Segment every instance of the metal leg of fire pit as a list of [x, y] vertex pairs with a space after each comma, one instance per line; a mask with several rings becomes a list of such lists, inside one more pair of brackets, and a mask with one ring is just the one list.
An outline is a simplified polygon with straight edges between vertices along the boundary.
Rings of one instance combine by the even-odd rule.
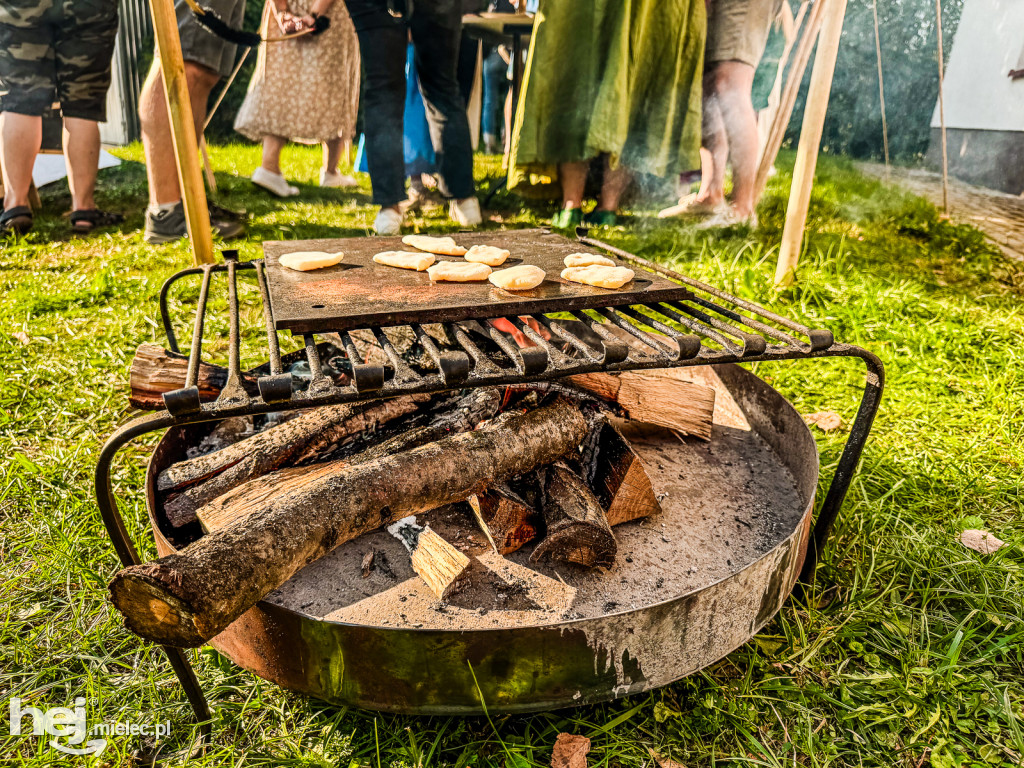
[[[104, 524], [123, 566], [127, 566], [142, 563], [128, 533], [113, 493], [110, 470], [114, 456], [125, 445], [136, 437], [171, 425], [174, 419], [165, 413], [146, 416], [133, 420], [116, 431], [107, 442], [101, 451], [95, 475], [95, 486], [98, 504]], [[182, 687], [200, 727], [201, 743], [199, 749], [205, 749], [211, 738], [211, 713], [201, 686], [189, 660], [182, 649], [161, 645]]]
[[813, 584], [817, 563], [824, 549], [839, 511], [844, 501], [879, 407], [884, 386], [884, 368], [879, 358], [863, 349], [852, 347], [843, 356], [861, 357], [867, 367], [865, 390], [847, 441], [816, 519], [809, 543], [806, 558], [801, 572], [797, 589], [800, 595]]

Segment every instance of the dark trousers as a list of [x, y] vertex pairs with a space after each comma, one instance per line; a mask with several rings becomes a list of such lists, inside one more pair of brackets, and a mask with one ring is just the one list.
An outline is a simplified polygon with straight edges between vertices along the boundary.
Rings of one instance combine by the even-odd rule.
[[373, 193], [373, 202], [384, 207], [396, 205], [406, 197], [403, 144], [403, 116], [406, 84], [405, 67], [407, 38], [410, 33], [415, 52], [415, 62], [440, 177], [439, 188], [444, 196], [461, 199], [474, 195], [473, 158], [466, 108], [456, 76], [461, 32], [461, 6], [457, 0], [433, 0], [417, 2], [411, 15], [397, 21], [388, 14], [386, 4], [377, 0], [346, 0], [359, 40], [363, 69], [362, 106], [366, 155]]

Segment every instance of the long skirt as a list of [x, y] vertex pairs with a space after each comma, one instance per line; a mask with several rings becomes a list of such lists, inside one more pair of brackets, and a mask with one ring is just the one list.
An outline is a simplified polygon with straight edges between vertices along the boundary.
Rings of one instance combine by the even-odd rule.
[[703, 62], [706, 27], [705, 0], [543, 0], [537, 15], [514, 129], [509, 186], [537, 184], [557, 180], [557, 163], [586, 161], [607, 153], [614, 168], [621, 164], [632, 171], [664, 177], [699, 167]]

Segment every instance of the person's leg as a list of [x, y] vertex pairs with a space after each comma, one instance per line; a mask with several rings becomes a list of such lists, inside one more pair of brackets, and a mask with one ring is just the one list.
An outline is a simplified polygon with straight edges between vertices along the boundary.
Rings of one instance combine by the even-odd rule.
[[338, 173], [338, 169], [343, 149], [343, 140], [339, 137], [323, 143], [323, 162], [322, 175], [332, 175]]
[[281, 175], [280, 162], [280, 156], [283, 149], [288, 142], [287, 138], [279, 136], [267, 135], [263, 137], [262, 146], [262, 158], [261, 167], [270, 173], [277, 175]]
[[718, 205], [724, 202], [724, 196], [726, 165], [729, 153], [729, 142], [721, 107], [720, 95], [717, 90], [718, 79], [717, 72], [721, 64], [716, 62], [705, 76], [702, 124], [702, 173], [701, 190], [696, 197], [698, 201]]
[[440, 172], [442, 194], [458, 200], [474, 197], [473, 154], [465, 103], [460, 93], [456, 73], [461, 33], [461, 6], [457, 0], [438, 0], [433, 4], [418, 4], [410, 24], [419, 80]]
[[5, 198], [3, 208], [7, 210], [17, 207], [29, 206], [29, 191], [32, 180], [33, 167], [41, 145], [42, 133], [42, 117], [6, 112], [1, 115], [0, 144]]
[[751, 92], [755, 69], [748, 64], [737, 61], [719, 62], [715, 68], [715, 81], [714, 88], [728, 144], [728, 154], [733, 173], [732, 207], [739, 217], [748, 217], [754, 212], [754, 186], [758, 154], [758, 137], [755, 112], [751, 99]]
[[398, 204], [405, 198], [405, 184], [403, 142], [403, 116], [406, 78], [404, 69], [406, 44], [406, 31], [403, 25], [390, 24], [357, 30], [364, 71], [361, 105], [364, 117], [365, 150], [374, 203], [398, 213]]
[[495, 48], [486, 48], [483, 60], [483, 84], [482, 129], [485, 151], [495, 154], [501, 145], [503, 102], [508, 81], [505, 75], [507, 66]]
[[612, 169], [606, 159], [602, 186], [598, 206], [600, 210], [615, 213], [618, 209], [621, 197], [631, 181], [631, 175], [627, 168], [620, 164], [618, 168]]
[[100, 132], [96, 121], [65, 117], [63, 129], [63, 144], [68, 170], [68, 181], [72, 199], [71, 211], [90, 211], [96, 208], [94, 196], [98, 171], [100, 147]]
[[588, 171], [589, 164], [585, 162], [559, 163], [559, 179], [562, 188], [563, 208], [568, 210], [581, 208]]
[[[177, 203], [181, 198], [160, 63], [157, 59], [151, 68], [141, 93], [139, 111], [151, 206], [157, 207]], [[197, 136], [201, 134], [210, 93], [220, 78], [219, 74], [201, 65], [186, 60], [185, 64], [186, 78]]]

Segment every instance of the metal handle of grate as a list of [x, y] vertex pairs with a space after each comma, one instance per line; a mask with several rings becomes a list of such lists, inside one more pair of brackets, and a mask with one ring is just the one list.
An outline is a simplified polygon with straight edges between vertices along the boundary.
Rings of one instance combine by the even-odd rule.
[[[169, 291], [176, 281], [193, 274], [201, 276], [184, 387], [163, 395], [169, 415], [191, 421], [200, 415], [204, 420], [246, 412], [306, 407], [471, 387], [557, 379], [576, 374], [825, 356], [839, 351], [830, 331], [809, 328], [745, 300], [579, 233], [581, 242], [604, 249], [637, 266], [657, 272], [689, 288], [689, 294], [681, 300], [528, 315], [504, 318], [535, 346], [520, 347], [499, 315], [483, 320], [447, 322], [443, 326], [455, 348], [441, 348], [422, 323], [407, 325], [424, 349], [434, 370], [417, 371], [401, 357], [391, 336], [399, 326], [370, 326], [366, 329], [391, 365], [368, 364], [359, 353], [351, 332], [337, 333], [352, 370], [351, 381], [340, 386], [324, 373], [316, 333], [302, 336], [312, 381], [305, 390], [293, 392], [291, 375], [284, 370], [263, 260], [239, 262], [236, 251], [223, 251], [224, 263], [191, 268], [173, 275], [163, 286], [160, 297], [162, 319], [171, 349], [179, 352], [168, 305]], [[214, 276], [226, 276], [229, 337], [227, 383], [214, 403], [200, 403], [198, 384], [204, 330]], [[251, 397], [240, 384], [240, 309], [238, 280], [241, 273], [254, 275], [259, 288], [270, 373], [258, 379], [259, 397]], [[487, 354], [478, 341], [493, 340], [501, 355]]]

